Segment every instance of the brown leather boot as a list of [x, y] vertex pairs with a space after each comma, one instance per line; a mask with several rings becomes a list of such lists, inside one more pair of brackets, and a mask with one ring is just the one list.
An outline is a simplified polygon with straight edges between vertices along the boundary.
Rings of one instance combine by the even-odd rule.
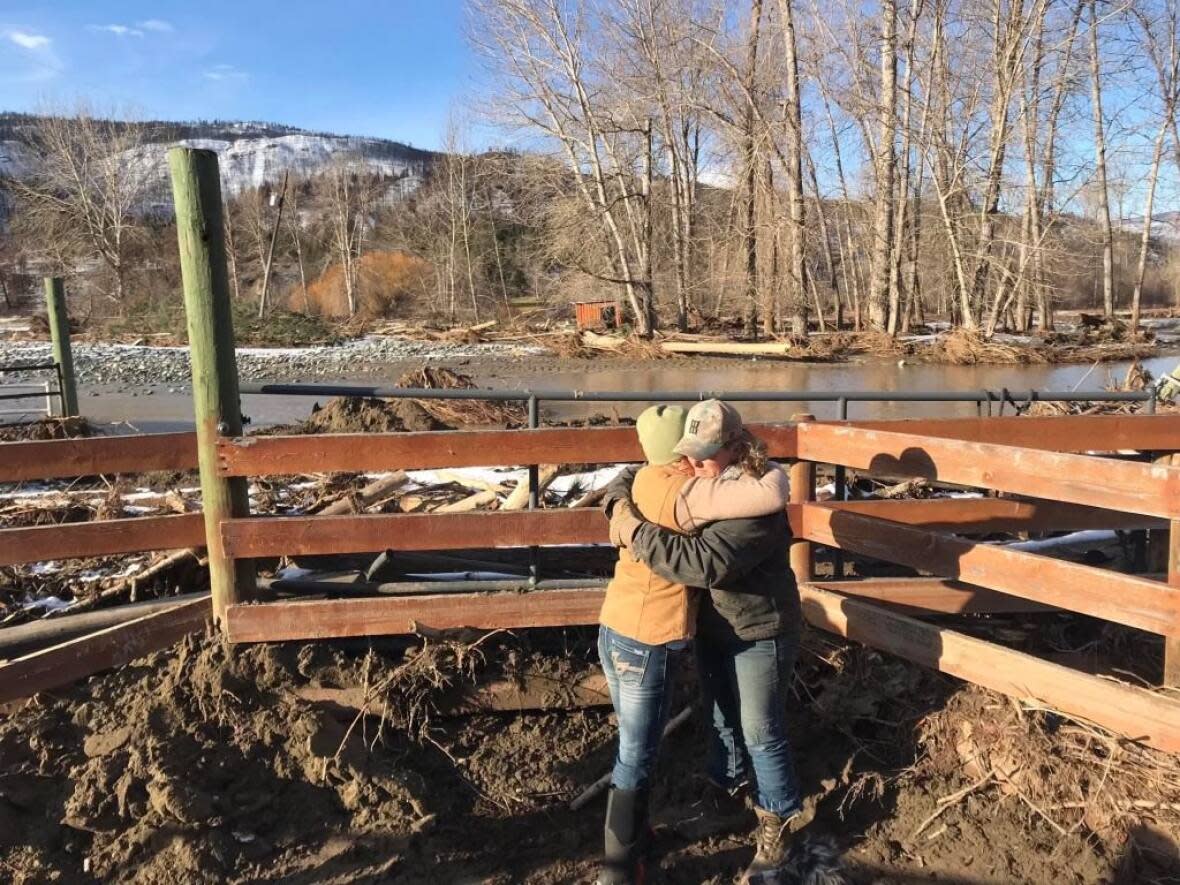
[[790, 835], [788, 828], [791, 818], [783, 817], [755, 806], [757, 821], [755, 836], [756, 854], [743, 874], [741, 881], [744, 885], [770, 885], [779, 881], [779, 876], [787, 860]]

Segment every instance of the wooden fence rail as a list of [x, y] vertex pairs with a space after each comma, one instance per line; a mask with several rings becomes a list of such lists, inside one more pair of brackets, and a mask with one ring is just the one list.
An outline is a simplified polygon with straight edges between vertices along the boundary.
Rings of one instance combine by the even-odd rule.
[[864, 430], [856, 427], [801, 423], [797, 428], [797, 456], [802, 460], [841, 465], [884, 475], [917, 477], [1071, 503], [1168, 518], [1180, 517], [1180, 468], [1009, 446], [942, 439], [921, 435]]
[[132, 474], [156, 471], [183, 471], [197, 469], [196, 435], [190, 432], [83, 438], [43, 441], [28, 441], [0, 443], [0, 483], [108, 474]]
[[69, 558], [78, 558], [148, 551], [205, 546], [205, 533], [203, 515], [197, 512], [192, 513], [131, 518], [101, 521], [0, 529], [0, 566]]
[[821, 504], [804, 505], [803, 537], [826, 546], [852, 551], [1039, 602], [1163, 635], [1180, 634], [1180, 592], [1165, 583], [1034, 554], [958, 538], [948, 534], [846, 511], [842, 512]]

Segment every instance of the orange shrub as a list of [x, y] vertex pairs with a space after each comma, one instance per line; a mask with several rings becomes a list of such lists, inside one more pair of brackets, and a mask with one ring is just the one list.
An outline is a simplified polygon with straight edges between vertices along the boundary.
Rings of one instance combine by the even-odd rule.
[[[432, 269], [428, 262], [400, 251], [373, 251], [360, 256], [357, 269], [356, 310], [358, 316], [367, 319], [396, 314], [399, 308], [423, 294], [431, 283]], [[348, 317], [348, 303], [343, 270], [340, 264], [333, 264], [317, 279], [308, 286], [307, 299], [313, 313], [333, 317]], [[289, 296], [290, 307], [297, 310], [303, 307], [302, 294], [296, 289]]]

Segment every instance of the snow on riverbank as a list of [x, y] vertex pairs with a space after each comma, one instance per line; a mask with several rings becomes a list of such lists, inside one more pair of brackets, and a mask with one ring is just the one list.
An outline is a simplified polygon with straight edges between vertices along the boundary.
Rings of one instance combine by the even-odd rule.
[[[299, 348], [239, 348], [237, 354], [240, 377], [245, 380], [265, 380], [290, 376], [311, 377], [338, 376], [371, 366], [411, 360], [451, 360], [465, 358], [507, 358], [547, 353], [536, 346], [500, 343], [456, 344], [385, 337], [367, 337], [332, 345], [322, 345]], [[149, 385], [186, 384], [190, 381], [188, 348], [76, 342], [73, 349], [76, 376], [80, 384], [124, 383]], [[32, 364], [50, 362], [52, 357], [48, 342], [0, 342], [0, 365]], [[14, 382], [29, 379], [42, 379], [44, 375], [8, 373], [4, 380]]]

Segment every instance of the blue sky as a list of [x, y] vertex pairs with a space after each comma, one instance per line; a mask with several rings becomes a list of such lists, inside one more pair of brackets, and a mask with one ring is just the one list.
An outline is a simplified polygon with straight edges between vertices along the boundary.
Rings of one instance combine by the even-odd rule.
[[0, 0], [0, 109], [35, 111], [47, 103], [67, 105], [83, 97], [99, 108], [124, 108], [140, 117], [183, 120], [201, 118], [264, 120], [326, 131], [393, 138], [422, 147], [440, 147], [448, 113], [468, 90], [475, 61], [464, 44], [461, 0], [206, 0], [201, 4], [132, 0]]

